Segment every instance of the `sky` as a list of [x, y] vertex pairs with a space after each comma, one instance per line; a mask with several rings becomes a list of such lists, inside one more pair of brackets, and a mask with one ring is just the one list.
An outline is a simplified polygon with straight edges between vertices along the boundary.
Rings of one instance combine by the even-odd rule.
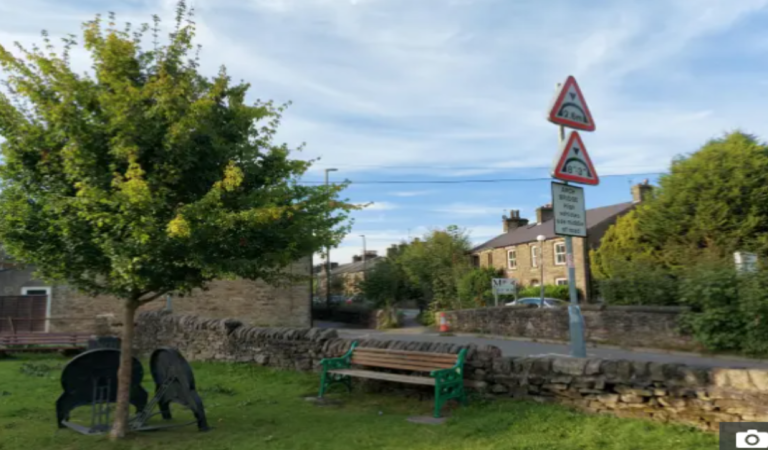
[[[343, 264], [362, 251], [364, 234], [368, 248], [383, 254], [389, 245], [451, 224], [465, 228], [477, 244], [502, 233], [501, 215], [513, 208], [535, 221], [535, 208], [550, 202], [549, 167], [558, 150], [557, 127], [544, 119], [556, 85], [571, 74], [578, 80], [598, 129], [581, 135], [602, 182], [597, 187], [585, 187], [588, 208], [630, 201], [630, 186], [666, 171], [673, 157], [693, 152], [708, 140], [737, 129], [765, 138], [768, 134], [764, 102], [768, 95], [768, 0], [208, 0], [188, 0], [195, 9], [203, 72], [212, 75], [224, 64], [233, 78], [251, 83], [250, 98], [292, 103], [285, 113], [277, 139], [294, 147], [307, 143], [297, 158], [318, 160], [304, 177], [304, 182], [322, 182], [327, 167], [332, 181], [352, 181], [343, 196], [355, 203], [372, 205], [353, 214], [353, 230], [331, 256]], [[171, 26], [175, 2], [171, 0], [7, 0], [0, 2], [0, 45], [40, 43], [39, 30], [46, 29], [54, 39], [81, 32], [80, 24], [98, 13], [117, 12], [119, 21], [149, 22], [155, 13]], [[87, 53], [75, 52], [72, 64], [88, 67]]]

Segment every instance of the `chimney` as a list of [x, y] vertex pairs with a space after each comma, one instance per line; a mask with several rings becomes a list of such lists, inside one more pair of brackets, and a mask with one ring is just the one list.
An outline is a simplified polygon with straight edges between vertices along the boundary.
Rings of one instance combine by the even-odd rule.
[[369, 260], [374, 259], [378, 257], [378, 253], [377, 250], [367, 250], [365, 253], [364, 258], [365, 260]]
[[354, 255], [352, 259], [353, 264], [354, 263], [361, 262], [363, 259], [363, 257], [358, 255]]
[[528, 219], [520, 218], [520, 214], [519, 210], [510, 210], [510, 216], [508, 217], [505, 215], [502, 216], [503, 232], [506, 233], [513, 231], [513, 230], [528, 224]]
[[640, 203], [649, 199], [652, 194], [653, 186], [649, 184], [649, 180], [645, 179], [642, 183], [632, 186], [631, 192], [633, 199], [633, 203]]
[[554, 218], [554, 212], [553, 208], [551, 204], [547, 204], [543, 206], [536, 209], [537, 223], [540, 224], [550, 220]]

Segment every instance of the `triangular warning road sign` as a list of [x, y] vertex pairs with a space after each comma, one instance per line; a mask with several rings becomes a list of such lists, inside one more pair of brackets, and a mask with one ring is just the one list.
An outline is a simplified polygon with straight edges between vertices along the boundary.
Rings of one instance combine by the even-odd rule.
[[561, 180], [590, 185], [599, 185], [599, 178], [585, 147], [579, 135], [576, 131], [572, 131], [567, 139], [562, 146], [558, 158], [554, 160], [551, 176]]
[[585, 99], [574, 77], [570, 75], [557, 92], [548, 116], [548, 120], [553, 123], [575, 129], [586, 131], [595, 131], [595, 124]]

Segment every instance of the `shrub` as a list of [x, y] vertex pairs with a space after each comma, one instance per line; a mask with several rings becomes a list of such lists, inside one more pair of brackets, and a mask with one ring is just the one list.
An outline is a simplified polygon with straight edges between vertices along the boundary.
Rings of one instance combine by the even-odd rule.
[[460, 278], [457, 289], [459, 298], [463, 307], [476, 307], [488, 305], [493, 303], [494, 298], [492, 290], [492, 279], [501, 277], [501, 270], [489, 267], [477, 268], [473, 269]]
[[[566, 285], [545, 285], [545, 297], [569, 301], [569, 287]], [[518, 291], [518, 298], [531, 297], [540, 297], [540, 287], [536, 286], [532, 286], [525, 288]], [[580, 292], [579, 295], [581, 297]]]
[[754, 273], [738, 273], [730, 261], [707, 261], [686, 270], [681, 274], [679, 294], [681, 302], [691, 307], [693, 311], [683, 318], [684, 330], [692, 333], [695, 338], [710, 350], [717, 351], [738, 351], [754, 355], [768, 355], [768, 284], [768, 272], [764, 269]]
[[606, 304], [621, 305], [674, 305], [679, 304], [677, 281], [671, 272], [665, 269], [660, 265], [645, 261], [625, 261], [621, 263], [613, 263], [614, 276], [597, 281], [598, 292]]

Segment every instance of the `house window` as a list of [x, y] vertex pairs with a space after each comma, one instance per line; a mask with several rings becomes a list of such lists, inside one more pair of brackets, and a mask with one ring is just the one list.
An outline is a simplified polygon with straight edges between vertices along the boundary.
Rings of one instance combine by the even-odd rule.
[[534, 267], [538, 267], [538, 247], [532, 245], [531, 250], [531, 266]]
[[554, 244], [555, 262], [556, 265], [566, 265], [566, 248], [564, 242], [558, 242]]
[[540, 283], [538, 279], [533, 279], [530, 281], [530, 285], [533, 287], [537, 287], [540, 286]]
[[480, 267], [480, 259], [478, 255], [472, 255], [472, 263], [473, 267]]
[[508, 260], [508, 269], [512, 270], [516, 269], [517, 265], [516, 260], [516, 250], [514, 249], [510, 249], [512, 250], [508, 250], [507, 254]]
[[489, 252], [487, 255], [487, 266], [489, 267], [493, 267], [493, 256], [492, 252]]
[[558, 285], [568, 285], [568, 279], [566, 278], [556, 278], [555, 280], [555, 284]]

